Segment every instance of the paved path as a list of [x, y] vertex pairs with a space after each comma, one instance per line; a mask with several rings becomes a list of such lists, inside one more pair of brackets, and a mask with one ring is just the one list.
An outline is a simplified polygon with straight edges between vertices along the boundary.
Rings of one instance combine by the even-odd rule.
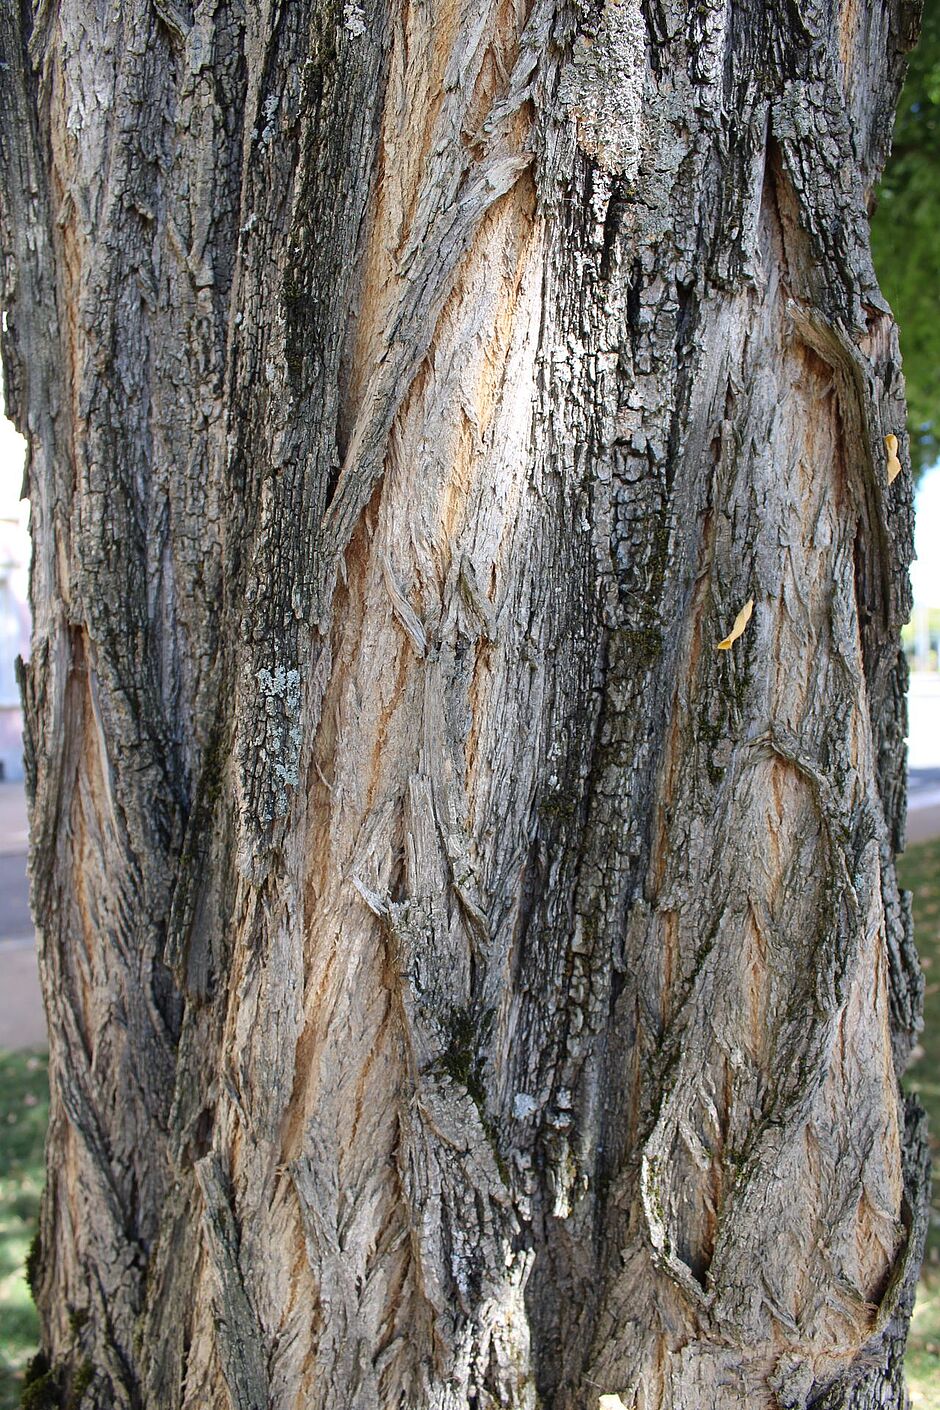
[[26, 872], [27, 826], [25, 798], [21, 783], [0, 783], [0, 1048], [7, 1049], [46, 1045], [46, 1032], [40, 994], [32, 924], [29, 910]]
[[909, 774], [907, 836], [908, 845], [940, 836], [940, 768], [912, 769]]
[[[27, 825], [25, 800], [21, 783], [0, 783], [0, 1049], [44, 1045], [46, 1040], [29, 909], [26, 876]], [[909, 845], [940, 836], [940, 675], [913, 678], [909, 703], [910, 725], [910, 771], [907, 840]]]
[[0, 941], [0, 1049], [44, 1048], [48, 1045], [40, 992], [35, 947], [31, 938], [21, 942]]

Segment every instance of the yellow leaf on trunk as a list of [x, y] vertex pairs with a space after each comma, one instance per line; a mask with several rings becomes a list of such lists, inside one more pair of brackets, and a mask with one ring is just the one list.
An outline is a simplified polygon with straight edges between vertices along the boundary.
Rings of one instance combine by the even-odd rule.
[[884, 437], [888, 454], [887, 465], [887, 478], [889, 486], [901, 472], [902, 466], [897, 454], [898, 448], [898, 438], [893, 434], [889, 434]]
[[730, 632], [724, 639], [717, 644], [717, 650], [728, 650], [737, 639], [741, 636], [751, 617], [753, 611], [754, 599], [750, 598], [737, 614]]

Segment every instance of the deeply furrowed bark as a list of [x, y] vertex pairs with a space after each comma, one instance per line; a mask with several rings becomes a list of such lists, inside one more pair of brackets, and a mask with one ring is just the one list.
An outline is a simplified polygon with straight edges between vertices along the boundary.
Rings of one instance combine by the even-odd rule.
[[[763, 0], [517, 0], [328, 0], [44, 2], [0, 10], [4, 356], [10, 409], [30, 440], [34, 639], [24, 679], [32, 819], [32, 885], [50, 1030], [52, 1110], [37, 1286], [52, 1395], [99, 1407], [582, 1408], [611, 1393], [636, 1410], [903, 1406], [902, 1351], [923, 1239], [927, 1155], [921, 1116], [898, 1086], [919, 1020], [920, 976], [892, 859], [904, 840], [904, 666], [897, 634], [910, 609], [911, 493], [906, 475], [887, 485], [884, 435], [906, 442], [897, 337], [869, 260], [867, 217], [917, 16], [905, 0], [766, 5]], [[730, 651], [714, 649], [748, 599], [754, 616]]]

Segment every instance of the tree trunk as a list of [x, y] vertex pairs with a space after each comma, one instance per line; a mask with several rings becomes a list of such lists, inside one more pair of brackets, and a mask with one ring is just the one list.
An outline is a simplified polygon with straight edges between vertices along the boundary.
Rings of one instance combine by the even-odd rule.
[[[896, 332], [869, 262], [867, 217], [917, 16], [910, 0], [605, 0], [258, 0], [11, 1], [0, 11], [4, 356], [12, 414], [30, 438], [34, 637], [23, 679], [32, 826], [32, 884], [51, 1043], [52, 1117], [35, 1285], [48, 1361], [43, 1403], [156, 1410], [573, 1410], [601, 1405], [680, 1410], [904, 1406], [903, 1344], [922, 1246], [927, 1175], [923, 1121], [898, 1088], [919, 1020], [921, 980], [893, 858], [904, 839], [904, 666], [898, 630], [910, 612], [911, 480], [888, 481], [887, 434], [907, 448]], [[715, 649], [749, 601], [753, 615], [729, 647]]]

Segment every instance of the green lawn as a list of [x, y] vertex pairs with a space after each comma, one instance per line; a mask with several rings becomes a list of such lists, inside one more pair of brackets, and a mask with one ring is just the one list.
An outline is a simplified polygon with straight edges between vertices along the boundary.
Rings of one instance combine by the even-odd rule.
[[[37, 1345], [38, 1324], [23, 1272], [25, 1258], [36, 1227], [42, 1179], [42, 1147], [48, 1108], [45, 1056], [40, 1053], [0, 1053], [0, 1410], [15, 1410], [19, 1403], [23, 1372]], [[907, 1085], [920, 1094], [929, 1114], [932, 1133], [940, 1133], [940, 840], [909, 848], [899, 863], [900, 884], [913, 892], [916, 937], [926, 975], [925, 1026], [916, 1060], [909, 1069]], [[935, 1165], [935, 1184], [927, 1256], [910, 1336], [907, 1363], [913, 1410], [940, 1410], [940, 1138], [930, 1135]]]
[[0, 1051], [0, 1410], [10, 1410], [19, 1405], [23, 1372], [37, 1348], [38, 1322], [24, 1275], [24, 1262], [36, 1227], [43, 1176], [43, 1142], [48, 1113], [46, 1055], [32, 1052], [10, 1053]]

